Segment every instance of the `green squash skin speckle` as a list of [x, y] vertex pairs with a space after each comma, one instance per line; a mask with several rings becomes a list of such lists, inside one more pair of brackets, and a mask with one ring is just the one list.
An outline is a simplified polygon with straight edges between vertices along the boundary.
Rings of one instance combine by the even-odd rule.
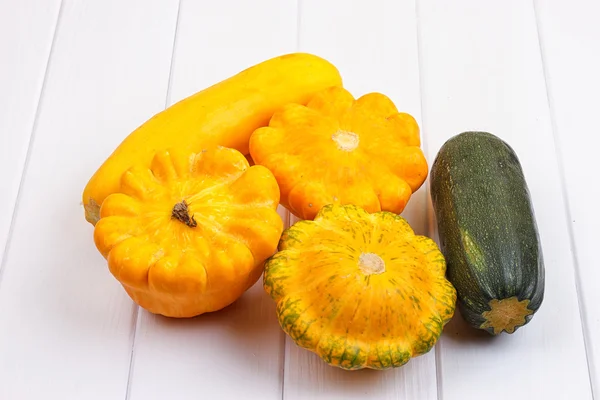
[[442, 146], [435, 159], [430, 172], [430, 191], [438, 227], [440, 248], [447, 261], [447, 277], [457, 290], [458, 304], [461, 314], [468, 324], [493, 334], [493, 330], [481, 328], [485, 320], [482, 314], [490, 310], [489, 302], [494, 299], [500, 300], [515, 296], [520, 300], [529, 300], [528, 308], [534, 312], [525, 318], [526, 325], [543, 302], [545, 274], [542, 250], [529, 190], [518, 157], [508, 144], [491, 133], [483, 132], [464, 132], [451, 138]]

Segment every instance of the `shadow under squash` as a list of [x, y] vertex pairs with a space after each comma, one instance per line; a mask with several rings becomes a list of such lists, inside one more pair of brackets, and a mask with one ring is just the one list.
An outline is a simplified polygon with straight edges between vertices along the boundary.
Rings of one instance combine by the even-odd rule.
[[262, 278], [257, 283], [232, 304], [218, 311], [204, 314], [191, 318], [180, 319], [151, 314], [144, 310], [140, 310], [143, 314], [138, 337], [145, 352], [151, 345], [154, 350], [160, 346], [173, 363], [190, 365], [192, 370], [204, 370], [209, 374], [204, 377], [206, 384], [212, 377], [216, 379], [224, 374], [245, 376], [252, 375], [257, 379], [279, 373], [283, 370], [284, 334], [277, 322], [274, 304], [262, 288]]
[[465, 321], [457, 306], [454, 316], [445, 327], [442, 336], [446, 340], [457, 342], [458, 345], [463, 344], [467, 346], [471, 346], [479, 344], [484, 345], [488, 345], [495, 341], [498, 337], [492, 335], [486, 331], [472, 327]]

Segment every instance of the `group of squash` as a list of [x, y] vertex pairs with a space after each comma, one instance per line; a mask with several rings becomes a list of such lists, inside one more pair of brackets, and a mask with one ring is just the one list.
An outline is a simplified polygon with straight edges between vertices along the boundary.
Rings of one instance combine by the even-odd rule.
[[[112, 273], [133, 301], [150, 312], [170, 317], [185, 318], [219, 310], [234, 302], [263, 275], [263, 287], [276, 303], [276, 312], [281, 328], [299, 346], [316, 353], [328, 364], [346, 369], [398, 367], [431, 349], [459, 305], [462, 315], [471, 325], [494, 334], [513, 331], [529, 321], [542, 302], [544, 282], [543, 260], [528, 190], [517, 156], [508, 144], [490, 133], [466, 131], [446, 141], [430, 170], [431, 195], [439, 230], [440, 247], [430, 238], [416, 234], [401, 214], [414, 192], [420, 188], [428, 176], [428, 164], [421, 149], [419, 126], [411, 115], [399, 112], [393, 102], [381, 93], [368, 93], [356, 100], [343, 86], [337, 67], [313, 54], [293, 53], [267, 60], [178, 102], [145, 122], [123, 141], [92, 176], [83, 193], [86, 220], [94, 225], [94, 241]], [[280, 204], [299, 220], [286, 230], [277, 209]]]

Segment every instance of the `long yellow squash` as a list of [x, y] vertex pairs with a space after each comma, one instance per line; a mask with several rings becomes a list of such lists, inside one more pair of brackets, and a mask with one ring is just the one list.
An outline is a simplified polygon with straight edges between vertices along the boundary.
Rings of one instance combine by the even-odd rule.
[[180, 101], [154, 116], [128, 135], [89, 180], [82, 194], [86, 220], [95, 226], [99, 218], [100, 205], [107, 196], [119, 191], [121, 175], [133, 165], [148, 165], [158, 149], [176, 148], [190, 153], [200, 151], [205, 147], [216, 145], [233, 148], [247, 155], [250, 136], [255, 129], [267, 125], [274, 112], [289, 103], [306, 104], [317, 92], [332, 86], [342, 86], [342, 79], [336, 67], [322, 58], [308, 53], [292, 53], [266, 60]]

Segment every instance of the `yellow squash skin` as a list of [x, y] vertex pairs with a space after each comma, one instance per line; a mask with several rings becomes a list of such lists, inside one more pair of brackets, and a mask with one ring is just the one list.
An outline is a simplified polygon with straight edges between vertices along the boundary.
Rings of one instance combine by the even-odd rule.
[[369, 212], [388, 211], [399, 214], [403, 211], [411, 196], [423, 184], [428, 172], [428, 165], [420, 146], [419, 128], [414, 118], [407, 113], [400, 113], [389, 98], [379, 93], [369, 93], [355, 100], [349, 92], [341, 87], [332, 87], [319, 92], [307, 105], [291, 104], [276, 112], [268, 126], [257, 129], [250, 138], [250, 153], [256, 164], [264, 165], [274, 173], [280, 187], [283, 205], [300, 219], [312, 219], [325, 204], [355, 204]]
[[283, 222], [276, 210], [279, 202], [279, 190], [272, 173], [262, 166], [250, 166], [243, 154], [234, 149], [216, 147], [191, 155], [177, 149], [157, 152], [149, 167], [133, 167], [121, 176], [119, 191], [108, 196], [101, 206], [101, 217], [94, 229], [94, 240], [97, 248], [107, 260], [110, 271], [136, 303], [151, 312], [171, 317], [190, 317], [221, 309], [235, 301], [260, 278], [265, 260], [276, 251], [278, 241], [283, 230]]
[[402, 366], [414, 357], [428, 352], [438, 340], [444, 326], [455, 313], [456, 291], [445, 277], [446, 264], [443, 256], [433, 240], [415, 234], [404, 218], [389, 212], [368, 213], [355, 205], [326, 205], [313, 220], [300, 221], [284, 231], [279, 246], [279, 251], [266, 262], [263, 283], [266, 291], [276, 303], [277, 316], [282, 329], [299, 346], [315, 353], [329, 365], [349, 370], [368, 368], [378, 370]]
[[155, 151], [176, 147], [188, 152], [198, 152], [203, 146], [216, 145], [237, 149], [245, 154], [249, 153], [248, 144], [251, 133], [259, 127], [267, 125], [274, 112], [287, 103], [305, 104], [318, 91], [331, 86], [342, 85], [340, 74], [334, 65], [315, 55], [304, 53], [292, 53], [264, 61], [178, 102], [151, 118], [127, 136], [89, 180], [82, 194], [86, 220], [92, 224], [96, 223], [99, 217], [99, 208], [106, 196], [118, 191], [122, 174], [133, 165], [149, 163]]

